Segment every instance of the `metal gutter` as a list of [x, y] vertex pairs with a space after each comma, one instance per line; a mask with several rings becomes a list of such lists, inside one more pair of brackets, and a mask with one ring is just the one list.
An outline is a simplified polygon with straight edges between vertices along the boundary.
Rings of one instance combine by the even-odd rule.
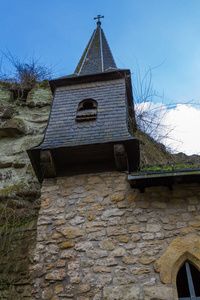
[[140, 192], [144, 192], [146, 187], [159, 186], [168, 186], [171, 190], [174, 184], [187, 183], [199, 183], [200, 185], [200, 168], [195, 168], [197, 169], [193, 169], [177, 170], [173, 171], [153, 172], [134, 172], [128, 174], [128, 180], [132, 188], [136, 188], [140, 190]]
[[200, 175], [200, 169], [187, 169], [185, 170], [168, 171], [158, 172], [140, 172], [132, 173], [128, 175], [128, 179], [136, 179], [149, 178], [153, 178], [170, 177], [176, 176], [193, 175]]

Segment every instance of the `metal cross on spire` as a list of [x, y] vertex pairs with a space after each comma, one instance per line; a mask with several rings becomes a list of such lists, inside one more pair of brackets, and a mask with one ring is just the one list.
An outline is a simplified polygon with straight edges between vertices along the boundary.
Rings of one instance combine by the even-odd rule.
[[104, 16], [98, 15], [96, 15], [98, 16], [93, 19], [96, 20], [97, 18], [98, 22], [97, 20], [97, 25], [101, 25], [100, 18], [104, 18]]

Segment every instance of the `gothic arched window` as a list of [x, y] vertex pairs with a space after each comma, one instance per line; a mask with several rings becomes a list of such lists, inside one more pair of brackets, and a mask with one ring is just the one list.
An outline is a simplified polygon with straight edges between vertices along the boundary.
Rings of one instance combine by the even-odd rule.
[[200, 300], [200, 272], [195, 266], [188, 262], [187, 263], [186, 261], [180, 269], [177, 275], [177, 286], [178, 296], [179, 300], [196, 300], [196, 299]]
[[98, 105], [96, 100], [89, 98], [89, 99], [85, 99], [79, 103], [76, 116], [76, 121], [84, 121], [95, 120], [97, 116], [97, 111]]

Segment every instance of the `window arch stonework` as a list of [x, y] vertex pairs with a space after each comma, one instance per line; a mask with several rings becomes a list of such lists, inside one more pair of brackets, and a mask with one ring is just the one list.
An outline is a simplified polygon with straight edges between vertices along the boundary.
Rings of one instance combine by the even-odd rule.
[[156, 271], [160, 274], [161, 281], [166, 284], [172, 284], [176, 285], [176, 278], [179, 270], [185, 261], [190, 261], [200, 271], [200, 237], [195, 234], [191, 234], [182, 237], [178, 237], [173, 240], [168, 247], [165, 253], [154, 263], [154, 267]]

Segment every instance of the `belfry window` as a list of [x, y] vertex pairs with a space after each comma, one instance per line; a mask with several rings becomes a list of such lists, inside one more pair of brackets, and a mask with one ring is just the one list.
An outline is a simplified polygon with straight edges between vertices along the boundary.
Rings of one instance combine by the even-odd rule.
[[177, 276], [177, 283], [178, 299], [181, 300], [196, 300], [196, 299], [200, 300], [200, 271], [194, 266], [188, 262], [185, 262], [183, 266], [180, 269]]
[[85, 99], [79, 103], [76, 116], [76, 121], [84, 121], [95, 120], [97, 117], [97, 110], [98, 106], [97, 102], [93, 99], [89, 98], [90, 99]]

